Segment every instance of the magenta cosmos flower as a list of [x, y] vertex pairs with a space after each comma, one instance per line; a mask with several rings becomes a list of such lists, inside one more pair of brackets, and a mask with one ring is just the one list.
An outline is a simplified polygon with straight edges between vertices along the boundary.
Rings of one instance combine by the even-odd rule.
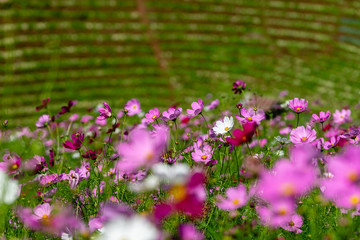
[[130, 100], [125, 104], [124, 108], [127, 113], [128, 116], [132, 116], [137, 114], [141, 112], [140, 102], [136, 99], [135, 98]]
[[204, 236], [202, 232], [198, 231], [194, 225], [189, 223], [184, 223], [186, 224], [181, 224], [179, 227], [179, 234], [181, 238], [181, 240], [203, 240], [204, 238]]
[[41, 116], [40, 116], [38, 120], [35, 125], [37, 126], [35, 127], [41, 128], [45, 127], [50, 123], [51, 119], [49, 115], [45, 114]]
[[149, 112], [145, 114], [145, 115], [147, 122], [152, 123], [158, 118], [159, 118], [160, 114], [159, 110], [157, 109], [159, 108], [155, 108], [150, 110], [149, 111]]
[[216, 204], [220, 209], [227, 210], [234, 210], [239, 208], [247, 204], [248, 198], [246, 189], [244, 185], [240, 184], [239, 185], [239, 186], [235, 188], [235, 187], [228, 188], [226, 191], [226, 198], [221, 197], [221, 196], [217, 199], [220, 201]]
[[309, 143], [313, 142], [316, 138], [316, 131], [309, 126], [306, 127], [306, 128], [303, 126], [301, 126], [294, 129], [290, 132], [290, 141], [296, 145], [300, 144]]
[[202, 100], [199, 98], [197, 102], [193, 102], [191, 105], [191, 108], [193, 109], [187, 109], [187, 113], [190, 115], [188, 116], [192, 118], [202, 113], [203, 107], [204, 109], [204, 104]]
[[351, 110], [349, 109], [342, 109], [341, 111], [337, 110], [335, 112], [333, 115], [334, 121], [336, 124], [342, 124], [347, 122], [351, 122], [353, 120], [350, 118], [351, 112]]
[[161, 120], [166, 121], [174, 120], [178, 118], [182, 112], [182, 108], [181, 107], [177, 108], [172, 107], [167, 110], [169, 111], [164, 111], [162, 114]]
[[296, 204], [293, 201], [289, 200], [280, 200], [282, 201], [277, 201], [270, 205], [262, 207], [257, 207], [256, 209], [260, 218], [261, 223], [268, 226], [274, 227], [278, 227], [282, 226], [291, 221], [291, 218], [295, 213]]
[[167, 143], [163, 140], [168, 138], [161, 135], [163, 134], [156, 134], [155, 137], [151, 137], [150, 133], [144, 129], [134, 129], [130, 134], [130, 143], [120, 143], [117, 150], [121, 158], [117, 164], [117, 169], [120, 171], [129, 171], [129, 172], [137, 170], [142, 167], [150, 167], [156, 163], [160, 160], [160, 156], [164, 149]]
[[192, 159], [196, 162], [203, 162], [206, 164], [210, 162], [212, 157], [212, 150], [211, 146], [207, 145], [205, 145], [199, 148], [196, 147], [194, 151], [194, 152], [191, 153]]
[[98, 111], [100, 112], [100, 116], [97, 117], [97, 119], [101, 121], [101, 120], [105, 120], [106, 118], [110, 118], [112, 116], [112, 112], [110, 106], [109, 107], [108, 103], [104, 102], [104, 104], [103, 102], [104, 108], [99, 108]]
[[249, 122], [254, 122], [258, 125], [259, 125], [261, 121], [265, 119], [265, 114], [263, 110], [259, 110], [255, 111], [251, 108], [248, 110], [247, 111], [244, 107], [243, 109], [242, 107], [241, 112], [242, 117], [241, 117], [237, 115], [236, 114], [236, 118], [243, 124]]
[[64, 147], [69, 149], [76, 150], [80, 149], [84, 139], [84, 134], [82, 133], [74, 133], [71, 135], [72, 141], [68, 140], [63, 143], [63, 145]]
[[236, 95], [237, 93], [241, 94], [246, 87], [246, 83], [240, 80], [238, 80], [234, 82], [233, 85], [233, 89], [232, 89]]
[[324, 144], [324, 149], [326, 149], [327, 150], [332, 148], [336, 146], [338, 143], [340, 139], [340, 137], [336, 136], [332, 136], [334, 137], [331, 137], [329, 141], [325, 141]]
[[305, 101], [305, 99], [294, 98], [293, 100], [289, 100], [288, 107], [292, 110], [297, 113], [301, 113], [301, 112], [305, 111], [308, 105], [308, 101]]
[[326, 113], [322, 111], [319, 114], [319, 116], [315, 114], [312, 115], [312, 122], [318, 123], [322, 123], [328, 120], [331, 116], [331, 115], [330, 111], [327, 111]]

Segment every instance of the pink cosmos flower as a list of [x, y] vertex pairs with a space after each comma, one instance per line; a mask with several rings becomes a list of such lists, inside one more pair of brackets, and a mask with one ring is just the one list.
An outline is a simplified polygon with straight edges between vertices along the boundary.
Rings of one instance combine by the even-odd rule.
[[211, 110], [216, 109], [219, 104], [219, 100], [218, 99], [214, 99], [216, 100], [212, 101], [209, 105], [205, 106], [206, 111], [207, 110]]
[[289, 100], [288, 107], [292, 110], [297, 113], [301, 113], [301, 112], [305, 111], [308, 105], [308, 101], [305, 101], [305, 99], [294, 98], [293, 100]]
[[140, 102], [136, 99], [135, 98], [130, 100], [125, 104], [124, 108], [127, 113], [128, 116], [132, 116], [137, 114], [141, 112]]
[[11, 154], [13, 155], [8, 154], [4, 154], [2, 158], [4, 162], [0, 162], [0, 170], [1, 170], [8, 173], [9, 174], [14, 174], [18, 172], [21, 166], [21, 158], [16, 154]]
[[338, 110], [337, 109], [333, 115], [334, 121], [335, 123], [340, 125], [341, 124], [348, 122], [350, 122], [352, 121], [351, 117], [350, 119], [351, 111], [350, 109], [343, 109], [340, 111]]
[[292, 129], [290, 127], [286, 127], [284, 128], [283, 128], [279, 130], [279, 134], [284, 135], [288, 135], [291, 131]]
[[71, 135], [72, 141], [68, 140], [63, 143], [63, 146], [68, 149], [76, 150], [80, 149], [84, 139], [84, 134], [82, 133], [74, 133]]
[[191, 108], [193, 109], [187, 109], [187, 114], [188, 112], [189, 117], [193, 118], [194, 117], [201, 113], [204, 107], [204, 103], [203, 102], [199, 97], [198, 102], [194, 102], [191, 104]]
[[69, 117], [69, 121], [74, 122], [72, 121], [76, 121], [79, 117], [79, 115], [78, 114], [74, 114]]
[[60, 179], [60, 178], [58, 174], [52, 174], [48, 175], [41, 175], [39, 179], [39, 183], [44, 186], [48, 186], [61, 180]]
[[238, 80], [234, 82], [233, 85], [233, 89], [232, 89], [234, 92], [234, 94], [238, 94], [237, 93], [241, 94], [244, 89], [245, 91], [246, 83], [240, 80]]
[[324, 144], [324, 149], [326, 149], [327, 150], [336, 146], [340, 139], [340, 137], [336, 136], [335, 137], [331, 137], [329, 141], [325, 141]]
[[203, 240], [204, 238], [204, 236], [202, 232], [198, 231], [194, 225], [189, 223], [184, 223], [186, 224], [181, 224], [179, 227], [179, 233], [181, 240]]
[[321, 111], [319, 114], [319, 116], [315, 114], [312, 115], [312, 122], [318, 123], [322, 123], [328, 120], [331, 116], [331, 115], [330, 111], [325, 112], [327, 113]]
[[296, 145], [300, 144], [309, 143], [313, 142], [316, 138], [316, 131], [309, 126], [306, 127], [306, 130], [304, 126], [301, 126], [294, 129], [290, 132], [290, 141]]
[[93, 116], [88, 115], [84, 115], [81, 119], [80, 122], [83, 123], [87, 123], [94, 118], [93, 117]]
[[167, 144], [163, 142], [165, 138], [159, 133], [155, 138], [151, 137], [150, 133], [144, 129], [136, 129], [131, 132], [130, 137], [130, 143], [120, 143], [117, 150], [121, 158], [117, 163], [117, 169], [121, 171], [129, 171], [131, 172], [138, 169], [142, 167], [150, 167], [156, 163], [160, 160], [160, 156], [166, 145]]
[[211, 161], [212, 155], [212, 150], [211, 146], [207, 145], [205, 145], [199, 148], [196, 147], [194, 151], [194, 152], [191, 153], [192, 159], [196, 162], [203, 162], [206, 164], [207, 164]]
[[326, 198], [333, 200], [338, 207], [353, 208], [360, 207], [360, 188], [359, 184], [360, 178], [360, 147], [351, 146], [346, 148], [344, 153], [333, 158], [328, 162], [328, 170], [333, 176], [332, 178], [328, 178], [323, 180], [322, 185], [323, 193]]
[[103, 102], [104, 108], [99, 108], [98, 111], [100, 112], [100, 116], [97, 117], [98, 120], [105, 120], [106, 118], [110, 118], [112, 116], [112, 112], [110, 106], [109, 107], [108, 103], [104, 102], [104, 104]]
[[158, 108], [154, 108], [154, 109], [149, 110], [149, 112], [145, 114], [145, 115], [147, 122], [153, 123], [151, 122], [154, 122], [158, 117], [159, 119], [160, 114]]
[[50, 123], [51, 119], [49, 115], [45, 114], [41, 116], [40, 116], [38, 120], [35, 125], [37, 126], [35, 127], [42, 128], [48, 126], [46, 125]]
[[167, 110], [169, 111], [164, 111], [162, 114], [161, 120], [166, 121], [174, 120], [178, 118], [182, 112], [182, 108], [181, 107], [177, 108], [174, 108], [172, 107]]
[[239, 208], [247, 204], [248, 198], [246, 189], [244, 185], [240, 184], [239, 183], [238, 187], [232, 187], [227, 189], [226, 192], [226, 199], [222, 197], [218, 197], [219, 203], [218, 201], [217, 205], [220, 209], [227, 210], [234, 210]]
[[247, 110], [244, 108], [241, 109], [241, 114], [243, 117], [236, 115], [236, 118], [243, 124], [249, 122], [254, 122], [258, 125], [259, 125], [261, 121], [265, 119], [265, 114], [263, 110], [259, 110], [255, 111], [251, 108]]
[[72, 215], [71, 211], [67, 208], [63, 209], [56, 209], [52, 206], [45, 202], [44, 204], [36, 206], [33, 211], [29, 208], [22, 208], [17, 211], [19, 217], [24, 223], [28, 227], [36, 231], [40, 231], [52, 234], [59, 236], [64, 232], [74, 232], [75, 230], [83, 228], [83, 224], [76, 217]]
[[291, 220], [290, 221], [285, 223], [281, 225], [282, 228], [288, 231], [291, 231], [296, 233], [297, 234], [302, 232], [302, 230], [300, 229], [303, 224], [303, 220], [301, 216], [297, 214], [293, 214], [295, 215], [291, 216]]
[[291, 221], [291, 218], [295, 213], [296, 204], [293, 201], [289, 200], [280, 200], [282, 201], [277, 201], [272, 204], [268, 206], [257, 207], [256, 209], [260, 218], [260, 221], [265, 225], [273, 227], [278, 227], [282, 226]]

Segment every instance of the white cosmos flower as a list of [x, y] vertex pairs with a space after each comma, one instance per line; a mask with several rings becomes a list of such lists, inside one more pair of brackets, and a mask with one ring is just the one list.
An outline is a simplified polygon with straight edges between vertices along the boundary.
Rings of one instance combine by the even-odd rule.
[[96, 239], [101, 240], [117, 240], [121, 239], [132, 240], [155, 240], [159, 239], [159, 232], [157, 228], [149, 221], [144, 217], [137, 215], [135, 215], [130, 217], [122, 216], [117, 217], [105, 225], [102, 229], [102, 234]]
[[9, 179], [6, 173], [0, 170], [0, 203], [11, 204], [18, 198], [19, 194], [19, 190], [20, 188], [18, 182], [15, 180]]
[[234, 124], [234, 122], [233, 117], [228, 118], [230, 117], [225, 116], [224, 120], [222, 121], [217, 121], [215, 125], [215, 127], [213, 127], [213, 129], [216, 135], [220, 134], [223, 135], [227, 133], [227, 132], [231, 130]]

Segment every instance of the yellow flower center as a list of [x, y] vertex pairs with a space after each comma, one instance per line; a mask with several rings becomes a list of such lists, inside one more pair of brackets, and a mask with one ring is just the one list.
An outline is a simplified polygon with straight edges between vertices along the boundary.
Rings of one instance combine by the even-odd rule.
[[207, 156], [205, 155], [204, 154], [201, 158], [205, 160], [206, 158], [207, 160]]
[[136, 106], [134, 104], [133, 109], [136, 109]]
[[148, 161], [149, 161], [153, 159], [154, 157], [154, 153], [153, 152], [149, 152], [148, 154], [147, 152], [146, 159]]
[[306, 137], [302, 137], [301, 140], [303, 142], [304, 142], [308, 139]]
[[232, 203], [235, 205], [237, 205], [241, 202], [237, 199], [236, 199], [232, 201], [234, 202]]
[[11, 167], [12, 170], [16, 170], [18, 167], [18, 165], [17, 164], [13, 164]]
[[293, 184], [289, 183], [286, 183], [281, 186], [281, 191], [284, 196], [293, 196], [295, 193], [295, 188]]
[[248, 119], [247, 117], [248, 121], [252, 121], [252, 117], [248, 117]]
[[257, 107], [254, 107], [253, 110], [256, 111], [257, 111]]
[[154, 119], [158, 116], [155, 115], [151, 118]]
[[342, 116], [341, 114], [340, 118], [344, 118], [343, 114]]
[[169, 192], [172, 197], [173, 195], [174, 200], [178, 202], [183, 200], [183, 198], [184, 200], [187, 194], [186, 189], [187, 188], [183, 185], [174, 185], [170, 190], [170, 192]]
[[229, 128], [230, 127], [225, 127], [224, 129], [226, 132]]
[[350, 171], [348, 175], [349, 180], [352, 182], [356, 182], [357, 181], [359, 176], [358, 175], [355, 171]]
[[296, 109], [297, 112], [301, 110], [300, 109], [302, 108], [298, 107]]
[[350, 197], [350, 203], [354, 206], [360, 203], [360, 197], [358, 195], [354, 195]]
[[42, 217], [42, 219], [48, 219], [48, 215], [44, 214]]
[[289, 226], [294, 226], [295, 225], [293, 221], [290, 221]]
[[281, 215], [286, 215], [287, 213], [287, 209], [284, 207], [283, 207], [279, 209], [278, 213]]

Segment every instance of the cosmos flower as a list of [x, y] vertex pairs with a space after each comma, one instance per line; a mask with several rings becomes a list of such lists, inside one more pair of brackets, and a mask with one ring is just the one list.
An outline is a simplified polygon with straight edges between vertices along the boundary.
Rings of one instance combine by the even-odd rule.
[[160, 117], [160, 113], [158, 109], [159, 108], [156, 108], [149, 110], [149, 112], [145, 114], [145, 115], [147, 122], [153, 123], [156, 119]]
[[41, 128], [45, 127], [50, 123], [51, 119], [49, 115], [45, 114], [41, 116], [40, 116], [38, 120], [35, 125], [37, 126], [35, 127]]
[[286, 230], [289, 231], [295, 232], [297, 234], [302, 232], [301, 228], [303, 224], [303, 220], [301, 216], [297, 214], [293, 214], [295, 215], [292, 215], [290, 221], [282, 224], [281, 227]]
[[329, 141], [325, 141], [324, 144], [324, 149], [326, 149], [327, 150], [336, 146], [340, 139], [340, 137], [334, 136], [335, 137], [331, 137]]
[[239, 93], [240, 94], [244, 91], [246, 87], [246, 83], [240, 80], [238, 80], [233, 83], [233, 87], [232, 90], [234, 91], [234, 95], [235, 94]]
[[74, 150], [77, 150], [81, 148], [84, 138], [84, 134], [82, 133], [74, 133], [71, 135], [72, 141], [68, 140], [63, 143], [63, 146], [66, 148]]
[[97, 117], [97, 119], [101, 121], [101, 120], [105, 120], [106, 118], [110, 118], [112, 116], [112, 112], [110, 106], [109, 107], [108, 103], [104, 102], [104, 104], [103, 102], [104, 108], [101, 107], [97, 110], [100, 112], [100, 116]]
[[140, 113], [141, 111], [140, 102], [136, 99], [135, 98], [130, 100], [125, 104], [124, 109], [125, 110], [127, 115], [130, 116], [132, 116]]
[[199, 98], [197, 102], [193, 102], [191, 105], [191, 108], [193, 109], [187, 109], [188, 116], [192, 118], [200, 114], [200, 112], [201, 114], [204, 107], [204, 104], [202, 100]]
[[333, 113], [334, 122], [339, 125], [347, 122], [351, 122], [352, 120], [350, 116], [351, 114], [351, 110], [349, 109], [342, 109], [341, 111], [337, 110], [336, 109], [334, 115]]
[[2, 158], [4, 162], [0, 162], [0, 170], [9, 174], [14, 174], [18, 172], [21, 166], [21, 158], [16, 154], [4, 154]]
[[217, 121], [215, 125], [215, 127], [213, 127], [215, 134], [220, 135], [218, 134], [223, 135], [230, 131], [232, 128], [234, 124], [233, 117], [228, 118], [230, 117], [225, 116], [223, 120], [224, 121]]
[[289, 100], [288, 107], [292, 110], [297, 113], [301, 113], [301, 112], [305, 111], [308, 105], [308, 101], [305, 101], [305, 99], [294, 98], [293, 100]]
[[167, 110], [169, 111], [164, 111], [162, 114], [161, 120], [166, 121], [174, 120], [178, 118], [182, 112], [182, 108], [181, 107], [177, 108], [172, 107]]
[[316, 138], [316, 133], [315, 129], [311, 129], [310, 125], [305, 128], [304, 126], [299, 126], [291, 131], [290, 134], [290, 141], [296, 145], [300, 144], [309, 143], [313, 142]]
[[227, 210], [234, 210], [243, 206], [247, 204], [248, 198], [246, 189], [244, 185], [240, 184], [235, 188], [235, 187], [228, 188], [226, 191], [226, 198], [220, 197], [219, 196], [217, 205], [220, 209]]
[[204, 238], [204, 236], [202, 232], [198, 231], [194, 225], [189, 223], [184, 223], [186, 224], [181, 224], [179, 227], [179, 233], [181, 240], [203, 240]]
[[312, 117], [311, 121], [317, 123], [322, 123], [328, 120], [331, 116], [331, 115], [330, 111], [325, 112], [327, 113], [321, 111], [319, 114], [319, 116], [315, 114], [312, 115]]
[[205, 106], [205, 110], [208, 110], [206, 111], [216, 109], [219, 104], [219, 100], [217, 99], [216, 99], [212, 101], [209, 105]]
[[242, 144], [250, 142], [252, 138], [256, 131], [256, 123], [254, 122], [249, 122], [244, 124], [243, 125], [243, 130], [237, 129], [234, 130], [232, 134], [233, 134], [234, 137], [230, 138], [231, 137], [226, 138], [226, 141], [232, 145], [237, 146], [241, 145]]
[[263, 110], [259, 110], [255, 111], [251, 108], [248, 110], [247, 110], [244, 108], [243, 108], [240, 110], [241, 112], [242, 117], [241, 117], [237, 115], [236, 114], [236, 118], [243, 124], [249, 122], [254, 122], [258, 125], [259, 125], [261, 121], [265, 119], [265, 114]]
[[197, 147], [193, 150], [195, 151], [191, 153], [192, 159], [196, 162], [202, 162], [206, 164], [207, 164], [211, 161], [212, 155], [212, 153], [213, 149], [208, 145], [203, 145], [202, 147], [198, 148]]

